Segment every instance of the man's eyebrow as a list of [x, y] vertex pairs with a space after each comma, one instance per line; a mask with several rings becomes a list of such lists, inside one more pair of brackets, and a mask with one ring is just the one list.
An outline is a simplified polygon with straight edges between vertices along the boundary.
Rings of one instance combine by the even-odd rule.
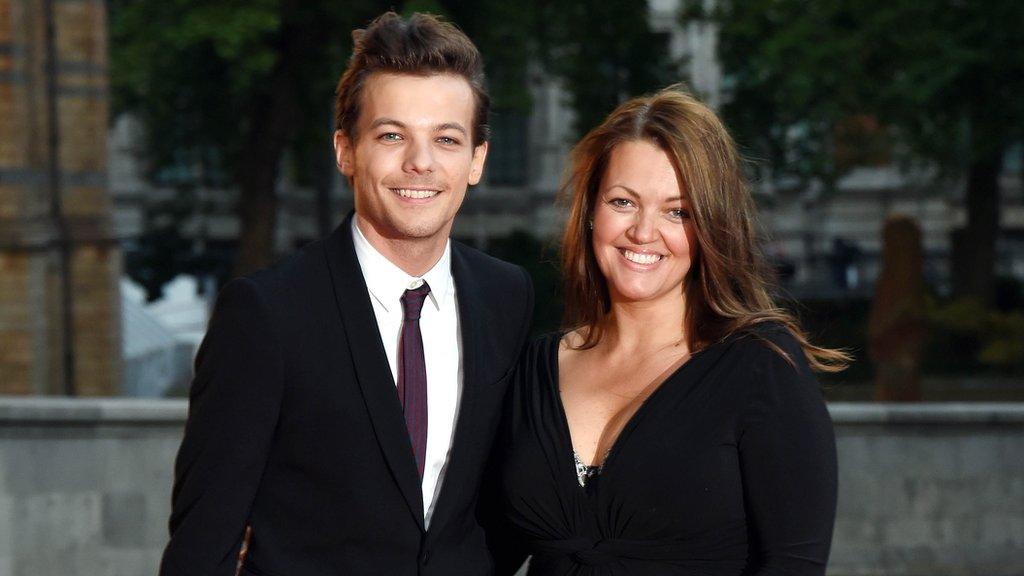
[[[409, 127], [401, 121], [391, 118], [384, 117], [374, 120], [369, 127], [369, 131], [386, 125], [394, 126], [401, 129], [405, 129]], [[468, 135], [468, 131], [460, 124], [456, 122], [445, 122], [434, 127], [433, 132], [441, 132], [447, 130], [454, 130], [459, 132], [464, 135]]]
[[404, 129], [407, 127], [405, 124], [397, 120], [385, 117], [377, 119], [373, 121], [369, 127], [370, 131], [384, 125], [392, 125]]
[[454, 130], [459, 132], [464, 135], [468, 134], [467, 130], [460, 124], [456, 122], [446, 122], [439, 125], [435, 127], [435, 132], [439, 132], [447, 130]]

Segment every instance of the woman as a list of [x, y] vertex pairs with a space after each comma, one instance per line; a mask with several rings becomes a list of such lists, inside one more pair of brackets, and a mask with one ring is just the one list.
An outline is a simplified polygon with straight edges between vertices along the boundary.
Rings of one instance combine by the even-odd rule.
[[835, 371], [846, 365], [846, 354], [810, 345], [792, 316], [775, 305], [766, 287], [766, 273], [757, 248], [754, 208], [731, 137], [711, 110], [675, 87], [654, 95], [628, 101], [582, 140], [574, 150], [566, 189], [571, 205], [562, 247], [568, 332], [542, 337], [531, 345], [517, 371], [504, 432], [502, 482], [508, 519], [531, 555], [530, 575], [823, 574], [830, 545], [836, 498], [836, 456], [831, 422], [811, 370]]

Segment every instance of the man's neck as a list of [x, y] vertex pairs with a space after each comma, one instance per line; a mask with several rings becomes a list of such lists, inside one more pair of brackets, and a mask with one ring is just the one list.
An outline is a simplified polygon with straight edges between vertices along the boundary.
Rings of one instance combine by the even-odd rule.
[[421, 238], [390, 238], [378, 233], [372, 224], [357, 216], [357, 226], [370, 245], [389, 261], [411, 276], [420, 277], [427, 273], [439, 261], [443, 254], [448, 241], [448, 233], [450, 226], [443, 229], [433, 236]]

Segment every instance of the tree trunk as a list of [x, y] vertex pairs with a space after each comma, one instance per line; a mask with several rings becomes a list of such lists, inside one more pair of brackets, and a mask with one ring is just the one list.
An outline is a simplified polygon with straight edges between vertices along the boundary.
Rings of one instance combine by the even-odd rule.
[[234, 275], [239, 276], [271, 264], [274, 258], [274, 240], [278, 202], [276, 191], [282, 157], [294, 134], [300, 113], [297, 105], [293, 82], [288, 73], [289, 60], [284, 52], [269, 80], [271, 88], [254, 108], [247, 148], [239, 162], [237, 181], [239, 185], [238, 213], [240, 229]]
[[996, 244], [999, 235], [1000, 215], [999, 175], [1002, 169], [1003, 149], [997, 148], [987, 156], [975, 158], [969, 168], [965, 204], [967, 215], [967, 226], [954, 235], [953, 287], [957, 297], [973, 297], [985, 304], [992, 303], [995, 293]]
[[239, 203], [237, 208], [240, 226], [234, 275], [239, 276], [270, 265], [275, 257], [274, 247], [278, 202], [276, 191], [282, 157], [295, 136], [302, 114], [297, 91], [299, 82], [293, 73], [299, 66], [311, 43], [319, 40], [304, 36], [301, 27], [288, 19], [293, 7], [291, 2], [283, 2], [279, 58], [267, 82], [270, 89], [257, 102], [250, 117], [248, 144], [238, 164]]

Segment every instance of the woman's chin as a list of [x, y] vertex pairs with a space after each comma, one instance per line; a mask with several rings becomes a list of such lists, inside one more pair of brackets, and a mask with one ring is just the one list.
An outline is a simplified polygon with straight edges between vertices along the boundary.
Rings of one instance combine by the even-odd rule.
[[668, 301], [673, 296], [677, 296], [679, 300], [683, 299], [681, 287], [678, 289], [667, 290], [662, 287], [640, 286], [621, 286], [613, 287], [610, 291], [611, 298], [613, 303], [638, 303], [647, 302]]

